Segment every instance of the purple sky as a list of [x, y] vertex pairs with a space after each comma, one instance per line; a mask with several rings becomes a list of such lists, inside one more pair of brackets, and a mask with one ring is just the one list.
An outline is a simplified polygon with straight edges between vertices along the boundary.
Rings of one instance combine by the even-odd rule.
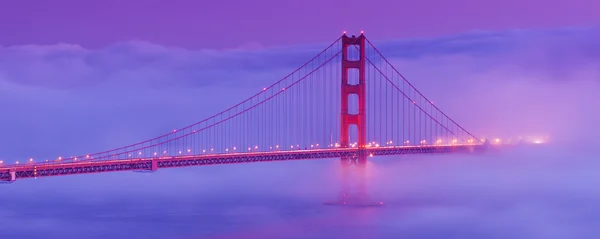
[[250, 44], [281, 45], [327, 41], [337, 36], [343, 30], [354, 31], [365, 30], [372, 39], [407, 37], [426, 37], [473, 30], [501, 30], [519, 28], [551, 28], [578, 25], [595, 25], [600, 23], [600, 3], [596, 0], [459, 0], [455, 1], [439, 0], [380, 0], [360, 1], [356, 0], [336, 1], [309, 0], [301, 1], [259, 0], [229, 0], [209, 1], [187, 0], [108, 0], [98, 1], [76, 0], [20, 0], [3, 2], [0, 11], [0, 45], [72, 43], [94, 48], [108, 45], [112, 43], [131, 40], [142, 40], [164, 45], [191, 48], [232, 48]]

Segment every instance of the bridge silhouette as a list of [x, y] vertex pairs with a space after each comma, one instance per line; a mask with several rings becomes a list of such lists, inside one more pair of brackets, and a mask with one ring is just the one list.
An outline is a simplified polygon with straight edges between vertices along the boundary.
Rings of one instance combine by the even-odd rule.
[[0, 181], [14, 181], [18, 179], [120, 171], [154, 171], [163, 168], [239, 163], [313, 159], [340, 158], [343, 166], [353, 165], [364, 168], [368, 157], [383, 155], [418, 154], [472, 152], [483, 148], [484, 143], [453, 120], [420, 92], [405, 78], [361, 32], [359, 36], [349, 36], [344, 34], [300, 67], [268, 87], [257, 87], [258, 93], [225, 110], [195, 123], [154, 138], [114, 149], [68, 157], [61, 157], [39, 161], [30, 160], [13, 164], [0, 164]]

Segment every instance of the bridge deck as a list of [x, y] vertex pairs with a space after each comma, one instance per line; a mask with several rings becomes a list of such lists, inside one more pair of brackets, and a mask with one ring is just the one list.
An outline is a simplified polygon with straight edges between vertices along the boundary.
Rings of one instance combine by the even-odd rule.
[[[323, 149], [265, 152], [236, 153], [224, 154], [178, 156], [172, 157], [139, 158], [126, 160], [106, 160], [96, 161], [90, 160], [75, 162], [64, 162], [34, 163], [15, 165], [0, 166], [0, 181], [13, 181], [17, 179], [92, 173], [145, 170], [152, 171], [162, 168], [197, 166], [223, 164], [275, 161], [336, 158], [345, 157], [355, 157], [359, 155], [360, 150], [356, 148], [334, 148], [332, 149]], [[482, 148], [482, 145], [442, 145], [440, 146], [400, 146], [368, 148], [363, 151], [372, 156], [387, 155], [416, 154], [428, 154], [462, 152], [472, 152]]]

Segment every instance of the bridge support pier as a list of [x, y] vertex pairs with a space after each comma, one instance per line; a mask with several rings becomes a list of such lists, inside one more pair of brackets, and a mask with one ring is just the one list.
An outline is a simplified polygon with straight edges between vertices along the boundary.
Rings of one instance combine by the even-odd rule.
[[14, 169], [10, 169], [12, 170], [9, 170], [9, 180], [7, 181], [12, 182], [16, 181], [16, 171]]
[[158, 170], [158, 160], [154, 159], [151, 162], [151, 171], [153, 171], [153, 172]]

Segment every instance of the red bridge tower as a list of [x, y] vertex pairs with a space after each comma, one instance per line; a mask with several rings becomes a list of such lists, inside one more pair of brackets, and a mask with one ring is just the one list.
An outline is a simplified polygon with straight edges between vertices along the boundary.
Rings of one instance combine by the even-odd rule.
[[[357, 37], [353, 36], [349, 38], [345, 33], [342, 37], [342, 53], [341, 104], [341, 116], [340, 114], [341, 124], [340, 147], [345, 148], [350, 147], [350, 137], [349, 130], [351, 125], [356, 125], [358, 130], [358, 140], [357, 140], [359, 151], [358, 157], [347, 158], [341, 158], [342, 164], [347, 165], [351, 164], [366, 165], [367, 153], [363, 150], [366, 146], [366, 85], [365, 81], [366, 77], [365, 66], [365, 38], [363, 32]], [[358, 101], [358, 114], [349, 114], [349, 95], [357, 95]], [[349, 69], [358, 69], [358, 84], [349, 84]], [[358, 48], [359, 56], [357, 60], [349, 59], [348, 48]]]

